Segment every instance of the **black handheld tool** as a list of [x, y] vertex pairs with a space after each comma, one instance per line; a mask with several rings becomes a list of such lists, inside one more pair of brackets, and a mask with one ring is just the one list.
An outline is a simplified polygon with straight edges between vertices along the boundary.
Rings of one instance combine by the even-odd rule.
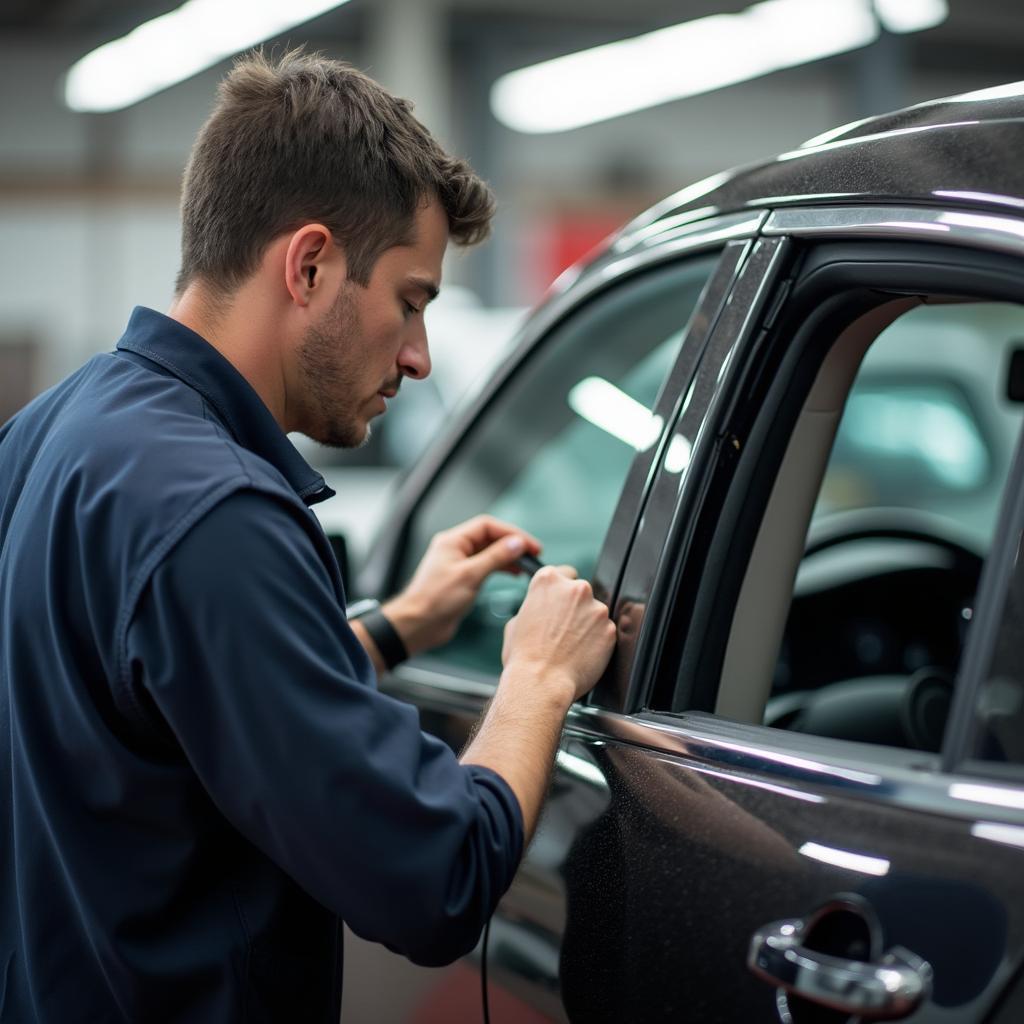
[[514, 562], [515, 566], [525, 573], [531, 576], [544, 567], [544, 563], [534, 556], [529, 554], [524, 554]]

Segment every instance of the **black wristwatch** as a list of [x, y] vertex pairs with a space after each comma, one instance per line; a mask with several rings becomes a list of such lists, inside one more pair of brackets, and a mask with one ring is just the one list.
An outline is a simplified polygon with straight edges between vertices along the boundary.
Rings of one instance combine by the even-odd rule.
[[375, 644], [387, 669], [391, 669], [408, 658], [409, 654], [401, 637], [391, 622], [381, 610], [380, 602], [374, 599], [364, 599], [354, 603], [346, 608], [346, 616], [349, 621], [359, 620]]

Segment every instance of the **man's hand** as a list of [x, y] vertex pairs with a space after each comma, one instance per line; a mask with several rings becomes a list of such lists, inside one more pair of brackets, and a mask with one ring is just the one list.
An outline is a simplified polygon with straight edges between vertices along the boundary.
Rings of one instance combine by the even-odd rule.
[[575, 569], [546, 567], [536, 573], [518, 615], [506, 627], [503, 655], [504, 670], [489, 708], [472, 741], [461, 757], [462, 763], [482, 765], [499, 773], [511, 787], [520, 805], [527, 842], [536, 828], [565, 714], [572, 702], [591, 689], [608, 663], [615, 643], [616, 629], [604, 604], [594, 599], [589, 582], [575, 579]]
[[482, 515], [438, 534], [432, 539], [414, 575], [405, 590], [385, 604], [382, 609], [397, 631], [411, 654], [444, 644], [452, 638], [460, 622], [473, 603], [484, 580], [495, 571], [515, 571], [514, 562], [525, 553], [537, 555], [542, 548], [537, 539], [513, 526], [486, 515]]
[[547, 566], [536, 573], [519, 612], [506, 626], [502, 657], [507, 676], [542, 681], [535, 685], [553, 689], [560, 686], [565, 695], [565, 706], [580, 698], [592, 688], [608, 663], [617, 634], [605, 605], [595, 599], [589, 582], [576, 579], [576, 570], [569, 566], [555, 567]]

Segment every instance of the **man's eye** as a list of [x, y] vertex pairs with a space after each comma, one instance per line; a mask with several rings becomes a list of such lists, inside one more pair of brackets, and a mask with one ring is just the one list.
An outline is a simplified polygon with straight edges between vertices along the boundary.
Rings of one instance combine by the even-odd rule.
[[418, 313], [419, 309], [409, 302], [403, 300], [403, 302], [407, 315], [414, 315]]

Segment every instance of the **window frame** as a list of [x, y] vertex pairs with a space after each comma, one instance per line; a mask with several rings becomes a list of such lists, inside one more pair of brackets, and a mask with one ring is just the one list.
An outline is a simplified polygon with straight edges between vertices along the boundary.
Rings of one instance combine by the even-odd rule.
[[1003, 613], [1015, 575], [1024, 569], [1014, 565], [1024, 532], [1024, 430], [1022, 426], [1008, 477], [991, 549], [983, 567], [975, 610], [977, 626], [970, 631], [963, 658], [963, 667], [956, 680], [949, 724], [941, 760], [941, 770], [991, 778], [1003, 782], [1024, 782], [1024, 763], [987, 761], [972, 755], [971, 751], [978, 734], [977, 707], [1003, 623]]
[[[734, 405], [733, 383], [742, 366], [741, 353], [747, 345], [761, 342], [764, 324], [771, 325], [787, 292], [784, 280], [789, 258], [789, 245], [784, 239], [762, 239], [753, 244], [702, 350], [701, 360], [695, 367], [661, 445], [652, 484], [612, 600], [613, 617], [619, 627], [619, 641], [609, 669], [590, 696], [589, 704], [625, 714], [643, 707], [665, 656], [670, 607], [686, 572], [693, 572], [692, 555], [701, 542], [692, 529], [702, 509], [712, 504], [708, 468], [723, 453], [728, 460], [733, 450], [731, 440], [713, 427], [714, 420]], [[672, 436], [681, 434], [693, 440], [688, 466], [677, 474], [665, 471]], [[624, 622], [632, 608], [644, 608], [638, 622]]]

